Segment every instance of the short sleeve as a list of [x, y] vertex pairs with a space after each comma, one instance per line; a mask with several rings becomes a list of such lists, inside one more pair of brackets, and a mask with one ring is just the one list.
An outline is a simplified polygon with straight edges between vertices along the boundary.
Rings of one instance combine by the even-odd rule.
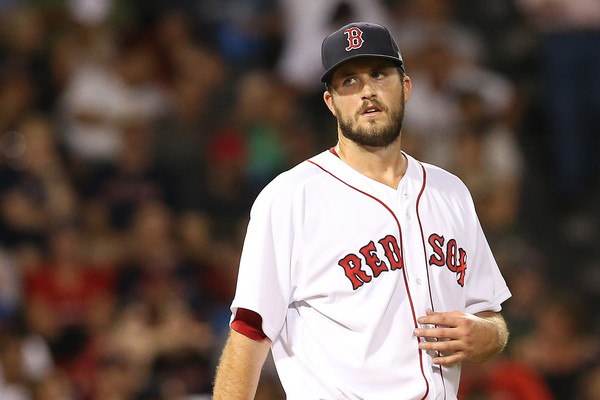
[[469, 209], [471, 213], [470, 220], [469, 233], [473, 247], [467, 260], [467, 267], [469, 272], [466, 276], [465, 285], [466, 292], [465, 307], [465, 311], [473, 314], [484, 311], [492, 311], [499, 312], [502, 308], [501, 304], [506, 300], [512, 296], [501, 273], [490, 247], [475, 211], [471, 198], [469, 196], [470, 201], [470, 205]]
[[291, 261], [294, 243], [293, 208], [292, 197], [288, 190], [284, 190], [278, 182], [274, 181], [263, 190], [256, 200], [252, 208], [242, 251], [235, 297], [231, 305], [232, 321], [238, 308], [243, 308], [254, 311], [262, 317], [262, 329], [269, 339], [274, 340], [284, 323], [291, 296]]

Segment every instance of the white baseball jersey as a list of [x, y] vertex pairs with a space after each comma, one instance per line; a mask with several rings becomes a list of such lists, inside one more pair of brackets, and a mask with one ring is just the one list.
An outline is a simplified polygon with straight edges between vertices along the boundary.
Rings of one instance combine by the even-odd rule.
[[381, 400], [456, 399], [460, 374], [460, 365], [440, 368], [431, 362], [436, 353], [420, 350], [413, 334], [419, 316], [425, 315], [427, 307], [439, 312], [459, 310], [471, 313], [501, 310], [501, 305], [510, 295], [482, 231], [468, 190], [457, 177], [439, 168], [419, 162], [407, 155], [408, 168], [397, 189], [368, 178], [347, 165], [331, 151], [326, 151], [280, 175], [263, 190], [253, 206], [241, 260], [236, 295], [231, 307], [233, 316], [238, 308], [253, 310], [262, 316], [264, 332], [272, 342], [272, 351], [278, 373], [288, 399], [356, 399]]

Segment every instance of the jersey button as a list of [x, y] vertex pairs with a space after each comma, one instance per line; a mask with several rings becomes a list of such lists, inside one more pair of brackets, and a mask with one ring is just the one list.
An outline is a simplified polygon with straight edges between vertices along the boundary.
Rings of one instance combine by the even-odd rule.
[[422, 285], [423, 281], [422, 283], [422, 279], [418, 278], [417, 279], [416, 281], [418, 285]]

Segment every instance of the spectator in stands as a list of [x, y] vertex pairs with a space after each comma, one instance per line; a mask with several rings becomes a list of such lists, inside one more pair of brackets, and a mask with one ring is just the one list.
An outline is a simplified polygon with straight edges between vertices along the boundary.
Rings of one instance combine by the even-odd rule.
[[84, 193], [92, 198], [100, 199], [108, 208], [111, 225], [120, 231], [128, 229], [139, 207], [148, 202], [160, 202], [169, 200], [172, 193], [170, 189], [173, 182], [168, 181], [162, 171], [156, 168], [153, 150], [153, 135], [152, 126], [149, 121], [135, 119], [123, 125], [121, 133], [121, 145], [123, 150], [112, 164], [96, 169], [94, 174], [89, 175], [85, 181], [80, 183]]
[[553, 178], [552, 183], [556, 193], [561, 196], [560, 207], [572, 207], [571, 213], [580, 214], [582, 206], [597, 207], [597, 198], [588, 205], [585, 200], [591, 194], [597, 196], [598, 178], [600, 174], [600, 163], [597, 153], [600, 146], [600, 46], [600, 2], [593, 0], [575, 0], [565, 1], [543, 0], [516, 0], [517, 5], [540, 33], [539, 72], [539, 82], [541, 86], [540, 98], [545, 121], [544, 128], [548, 130], [552, 152], [550, 156]]
[[229, 87], [225, 84], [226, 66], [217, 53], [187, 42], [192, 39], [177, 38], [180, 42], [174, 43], [168, 55], [168, 62], [170, 69], [169, 78], [172, 96], [171, 109], [158, 122], [153, 130], [155, 137], [153, 141], [153, 150], [156, 166], [171, 184], [170, 204], [178, 210], [185, 211], [203, 209], [203, 199], [206, 195], [207, 154], [208, 144], [216, 127], [224, 122]]
[[42, 115], [28, 115], [20, 120], [15, 130], [4, 133], [2, 141], [4, 145], [3, 156], [4, 163], [0, 168], [0, 237], [9, 250], [28, 248], [33, 256], [40, 251], [46, 240], [46, 231], [51, 224], [71, 219], [76, 214], [78, 201], [67, 170], [54, 140], [54, 128], [49, 117]]
[[492, 237], [499, 234], [506, 234], [515, 231], [518, 216], [523, 172], [523, 158], [515, 136], [509, 125], [486, 104], [481, 93], [471, 88], [460, 92], [457, 97], [460, 114], [456, 142], [456, 146], [452, 151], [453, 156], [449, 168], [462, 179], [471, 191], [481, 222], [486, 228], [488, 234]]
[[54, 227], [49, 234], [49, 245], [48, 254], [34, 270], [28, 272], [26, 279], [26, 317], [30, 328], [44, 337], [50, 345], [55, 359], [60, 366], [68, 368], [80, 353], [89, 337], [109, 323], [114, 303], [113, 292], [113, 280], [111, 271], [89, 264], [81, 252], [81, 234], [77, 225], [66, 223]]
[[15, 325], [3, 325], [0, 331], [0, 398], [4, 400], [30, 400], [32, 395], [33, 386], [45, 379], [52, 373], [53, 363], [49, 350], [46, 344], [39, 336], [31, 334]]
[[97, 164], [114, 163], [123, 153], [123, 130], [132, 120], [155, 121], [167, 108], [168, 98], [158, 80], [157, 55], [153, 46], [142, 40], [131, 40], [131, 43], [121, 44], [117, 55], [105, 60], [93, 60], [77, 65], [70, 78], [61, 100], [61, 112], [64, 124], [64, 143], [71, 159], [81, 168]]
[[591, 331], [591, 326], [585, 324], [589, 321], [585, 305], [577, 295], [568, 291], [554, 291], [539, 301], [539, 309], [536, 315], [536, 325], [533, 331], [513, 346], [513, 355], [531, 367], [539, 371], [549, 386], [553, 395], [558, 399], [577, 399], [579, 380], [582, 376], [598, 364], [600, 352], [600, 341]]
[[283, 25], [283, 45], [277, 66], [277, 71], [284, 81], [304, 93], [322, 92], [319, 83], [321, 72], [321, 59], [319, 46], [314, 44], [320, 42], [328, 33], [352, 21], [369, 21], [389, 26], [388, 20], [387, 9], [382, 0], [365, 2], [360, 0], [332, 0], [328, 1], [314, 0], [283, 0], [278, 2], [281, 10]]

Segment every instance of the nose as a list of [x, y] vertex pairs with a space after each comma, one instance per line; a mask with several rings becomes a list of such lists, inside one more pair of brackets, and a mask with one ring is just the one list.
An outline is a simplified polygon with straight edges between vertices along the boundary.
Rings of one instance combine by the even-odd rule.
[[369, 80], [365, 80], [363, 81], [362, 94], [362, 98], [365, 99], [370, 99], [376, 96], [376, 92], [374, 89], [372, 82]]

